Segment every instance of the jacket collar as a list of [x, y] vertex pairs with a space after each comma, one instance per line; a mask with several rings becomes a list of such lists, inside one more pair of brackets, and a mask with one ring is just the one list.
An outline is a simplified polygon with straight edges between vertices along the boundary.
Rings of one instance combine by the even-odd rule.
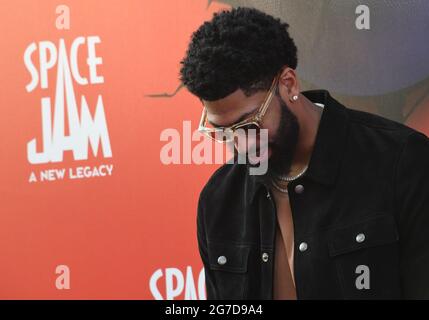
[[[347, 109], [330, 95], [328, 91], [324, 90], [311, 90], [302, 92], [302, 94], [314, 103], [318, 102], [324, 104], [324, 109], [321, 116], [314, 146], [307, 170], [304, 176], [316, 182], [326, 185], [332, 185], [335, 183], [341, 161], [348, 130], [348, 118]], [[250, 175], [247, 170], [246, 181], [246, 194], [252, 199], [256, 192], [263, 184], [261, 176]]]

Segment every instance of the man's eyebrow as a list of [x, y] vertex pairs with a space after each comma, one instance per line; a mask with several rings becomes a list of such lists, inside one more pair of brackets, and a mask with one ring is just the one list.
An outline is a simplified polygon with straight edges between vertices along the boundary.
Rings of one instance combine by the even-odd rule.
[[246, 113], [241, 116], [238, 120], [233, 122], [233, 123], [227, 125], [223, 125], [223, 126], [217, 124], [209, 120], [207, 120], [212, 126], [217, 127], [229, 127], [233, 125], [242, 121], [254, 113], [255, 113], [255, 111], [251, 111], [251, 112]]

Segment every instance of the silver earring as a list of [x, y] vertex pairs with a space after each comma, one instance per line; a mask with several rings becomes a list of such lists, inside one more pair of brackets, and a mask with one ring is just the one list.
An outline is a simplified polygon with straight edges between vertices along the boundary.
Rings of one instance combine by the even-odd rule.
[[298, 100], [298, 96], [296, 95], [294, 95], [291, 100], [292, 101], [297, 101]]

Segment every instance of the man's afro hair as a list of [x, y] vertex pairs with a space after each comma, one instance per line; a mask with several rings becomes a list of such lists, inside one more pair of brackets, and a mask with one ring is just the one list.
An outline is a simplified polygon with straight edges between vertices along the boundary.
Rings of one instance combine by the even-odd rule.
[[297, 49], [288, 32], [289, 25], [279, 19], [253, 8], [239, 7], [228, 10], [223, 10], [214, 14], [212, 20], [204, 23], [193, 34], [186, 55], [181, 62], [180, 79], [190, 92], [202, 99], [212, 101], [220, 99], [230, 94], [238, 89], [242, 89], [246, 95], [250, 95], [259, 90], [267, 90], [276, 74], [285, 66], [295, 69], [297, 65]]

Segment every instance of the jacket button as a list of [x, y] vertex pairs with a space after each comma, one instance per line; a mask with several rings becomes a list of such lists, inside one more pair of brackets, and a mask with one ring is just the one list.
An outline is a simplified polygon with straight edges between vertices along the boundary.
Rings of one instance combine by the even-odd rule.
[[263, 252], [265, 253], [262, 254], [262, 258], [263, 262], [267, 262], [269, 257], [268, 253]]
[[356, 242], [361, 243], [365, 241], [365, 235], [362, 233], [361, 233], [357, 235], [356, 238]]
[[299, 249], [301, 252], [305, 252], [308, 248], [308, 244], [306, 242], [302, 242], [299, 246]]
[[217, 260], [217, 261], [219, 265], [223, 265], [226, 264], [227, 260], [225, 256], [219, 256]]
[[295, 186], [295, 192], [299, 194], [303, 193], [304, 191], [304, 186], [300, 184], [299, 184]]

